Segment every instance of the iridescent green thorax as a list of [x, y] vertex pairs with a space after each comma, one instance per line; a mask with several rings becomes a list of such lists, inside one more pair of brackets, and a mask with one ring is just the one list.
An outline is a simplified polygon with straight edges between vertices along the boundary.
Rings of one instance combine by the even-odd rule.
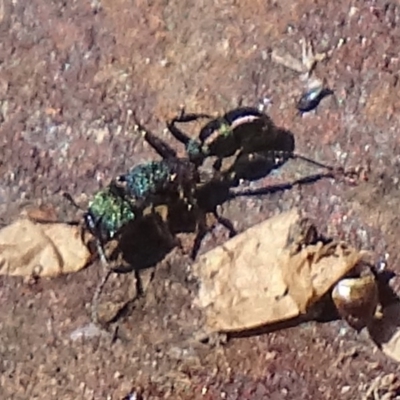
[[126, 174], [122, 177], [126, 183], [128, 194], [136, 199], [145, 199], [149, 194], [153, 194], [162, 189], [168, 184], [172, 172], [169, 164], [163, 161], [153, 161], [148, 163], [139, 165], [133, 168]]
[[129, 222], [135, 219], [135, 215], [130, 202], [108, 187], [108, 188], [97, 192], [89, 204], [88, 213], [91, 215], [95, 222], [100, 233], [107, 238], [112, 238], [120, 228]]

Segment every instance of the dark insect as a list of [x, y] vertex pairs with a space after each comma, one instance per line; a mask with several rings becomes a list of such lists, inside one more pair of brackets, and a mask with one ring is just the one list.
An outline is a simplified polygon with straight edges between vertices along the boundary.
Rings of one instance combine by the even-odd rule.
[[93, 235], [104, 243], [115, 237], [125, 225], [143, 217], [144, 214], [149, 214], [149, 209], [155, 209], [158, 205], [163, 204], [170, 198], [177, 197], [191, 199], [193, 182], [198, 180], [196, 169], [188, 160], [175, 158], [166, 158], [159, 161], [153, 161], [135, 166], [125, 174], [119, 176], [111, 182], [109, 186], [95, 194], [90, 202], [84, 217], [87, 227]]
[[[185, 145], [188, 156], [196, 165], [201, 165], [207, 157], [216, 157], [219, 159], [230, 157], [234, 155], [239, 151], [242, 153], [253, 153], [257, 151], [261, 151], [273, 145], [276, 138], [275, 126], [267, 115], [260, 113], [257, 109], [249, 107], [242, 107], [231, 111], [219, 118], [214, 119], [210, 116], [206, 114], [186, 114], [183, 109], [181, 114], [167, 123], [168, 129], [176, 139]], [[192, 139], [175, 125], [178, 123], [185, 123], [195, 121], [202, 118], [206, 118], [211, 120], [201, 129], [197, 139]]]
[[327, 88], [323, 88], [322, 86], [317, 86], [311, 88], [304, 93], [301, 97], [297, 103], [296, 107], [301, 113], [305, 113], [313, 110], [317, 108], [322, 99], [334, 93], [331, 89]]
[[[177, 154], [169, 145], [149, 131], [136, 120], [136, 126], [142, 133], [144, 138], [166, 162], [173, 163], [179, 167], [169, 175], [173, 177], [174, 182], [168, 184], [168, 194], [158, 188], [157, 193], [158, 200], [163, 204], [167, 200], [168, 205], [172, 206], [179, 201], [183, 201], [186, 205], [185, 209], [191, 213], [195, 221], [195, 230], [197, 233], [191, 253], [191, 258], [195, 259], [203, 237], [209, 230], [206, 219], [207, 213], [212, 213], [217, 222], [221, 223], [229, 232], [231, 237], [236, 233], [231, 222], [219, 216], [216, 210], [216, 206], [223, 201], [219, 198], [215, 201], [215, 196], [222, 188], [223, 192], [222, 198], [226, 199], [227, 191], [230, 186], [229, 182], [225, 181], [223, 176], [212, 173], [200, 173], [199, 166], [192, 158], [178, 158]], [[173, 199], [170, 193], [176, 193]]]
[[[299, 158], [329, 170], [326, 176], [331, 177], [336, 169], [301, 156], [294, 153], [294, 138], [289, 132], [277, 128], [269, 117], [250, 107], [244, 107], [226, 113], [222, 118], [213, 119], [206, 114], [187, 114], [183, 113], [168, 123], [168, 127], [173, 136], [186, 146], [187, 157], [180, 158], [168, 144], [147, 130], [137, 122], [137, 129], [141, 131], [145, 140], [152, 146], [162, 159], [138, 165], [112, 180], [110, 184], [93, 196], [84, 215], [85, 226], [93, 236], [97, 251], [105, 270], [104, 274], [95, 291], [92, 303], [92, 321], [98, 325], [98, 306], [100, 294], [111, 273], [118, 270], [111, 267], [104, 246], [113, 238], [120, 244], [130, 226], [136, 226], [144, 220], [150, 220], [161, 234], [169, 240], [171, 247], [177, 244], [177, 240], [171, 228], [169, 212], [179, 205], [184, 213], [190, 214], [195, 222], [196, 236], [191, 255], [194, 260], [200, 246], [202, 239], [210, 229], [207, 223], [207, 214], [212, 213], [217, 221], [228, 229], [230, 237], [237, 233], [230, 221], [218, 215], [216, 207], [232, 197], [231, 188], [237, 185], [241, 179], [252, 179], [261, 172], [264, 176], [272, 169], [290, 158]], [[176, 127], [177, 122], [191, 122], [201, 118], [211, 119], [201, 130], [197, 139], [192, 139]], [[275, 190], [286, 190], [297, 184], [312, 182], [325, 176], [321, 174], [315, 178], [309, 178], [281, 186]], [[210, 172], [202, 171], [203, 163], [209, 159], [215, 161]], [[137, 268], [133, 268], [137, 277], [140, 286]], [[274, 188], [267, 188], [266, 193], [274, 191]]]
[[[270, 118], [253, 107], [240, 107], [227, 113], [219, 118], [213, 118], [207, 114], [186, 113], [182, 111], [180, 115], [167, 122], [167, 128], [176, 140], [184, 144], [188, 159], [196, 166], [197, 171], [201, 171], [205, 160], [214, 160], [211, 172], [205, 177], [199, 172], [199, 179], [193, 188], [192, 196], [197, 204], [202, 223], [193, 249], [198, 249], [200, 239], [206, 230], [204, 219], [204, 213], [213, 213], [219, 223], [223, 224], [229, 231], [231, 236], [236, 233], [231, 222], [222, 218], [216, 211], [218, 206], [230, 198], [238, 196], [231, 189], [239, 184], [241, 180], [248, 181], [264, 177], [273, 169], [277, 168], [289, 159], [299, 159], [329, 171], [325, 174], [318, 174], [303, 178], [297, 181], [263, 189], [255, 194], [265, 194], [281, 190], [288, 190], [295, 185], [308, 184], [325, 177], [332, 178], [339, 174], [345, 174], [343, 169], [327, 165], [305, 157], [294, 152], [294, 138], [290, 132], [276, 127]], [[192, 138], [177, 127], [177, 123], [188, 123], [200, 119], [210, 119], [201, 129], [197, 138]], [[151, 144], [157, 140], [150, 132], [146, 132], [144, 137]], [[176, 153], [170, 149], [171, 156], [176, 157]], [[248, 192], [242, 192], [246, 195], [252, 195]], [[164, 141], [163, 148], [168, 146]]]
[[[225, 180], [230, 180], [232, 185], [238, 184], [240, 180], [252, 180], [265, 176], [272, 170], [280, 166], [289, 159], [296, 158], [326, 169], [333, 171], [335, 168], [310, 159], [294, 152], [295, 145], [293, 135], [286, 130], [278, 128], [267, 115], [251, 107], [241, 107], [227, 113], [222, 117], [213, 119], [208, 114], [187, 114], [183, 111], [176, 117], [167, 123], [168, 131], [179, 141], [185, 145], [186, 151], [190, 160], [198, 166], [202, 165], [207, 158], [216, 158], [213, 167], [216, 171], [223, 171]], [[190, 137], [176, 126], [177, 123], [185, 123], [204, 118], [212, 119], [201, 129], [196, 140]]]
[[[163, 158], [162, 160], [149, 162], [135, 166], [126, 173], [117, 177], [105, 188], [96, 193], [90, 201], [87, 210], [84, 214], [85, 226], [93, 236], [97, 251], [105, 269], [105, 273], [95, 291], [92, 303], [92, 321], [98, 325], [98, 304], [101, 291], [113, 270], [107, 258], [104, 247], [111, 239], [120, 238], [129, 225], [140, 222], [145, 218], [149, 218], [157, 225], [157, 229], [175, 245], [176, 240], [159, 211], [160, 207], [168, 208], [169, 204], [175, 204], [181, 200], [191, 210], [198, 210], [194, 194], [194, 190], [199, 179], [196, 167], [190, 160], [176, 157], [175, 153], [168, 145], [149, 133], [145, 137]], [[69, 195], [65, 196], [78, 207]]]
[[[88, 207], [84, 214], [85, 227], [92, 234], [96, 248], [105, 271], [95, 291], [92, 302], [92, 322], [99, 325], [98, 310], [99, 299], [103, 288], [112, 272], [119, 270], [112, 266], [106, 255], [105, 246], [110, 240], [116, 239], [119, 243], [132, 225], [141, 223], [145, 218], [150, 220], [155, 225], [161, 236], [167, 238], [172, 247], [178, 243], [170, 228], [167, 214], [172, 207], [183, 206], [183, 211], [191, 214], [195, 222], [197, 233], [191, 254], [193, 260], [199, 249], [202, 239], [208, 230], [206, 215], [211, 207], [216, 220], [224, 225], [230, 232], [231, 237], [236, 233], [231, 223], [227, 220], [219, 216], [213, 206], [208, 206], [209, 190], [213, 188], [214, 181], [212, 176], [207, 175], [202, 182], [196, 163], [189, 158], [179, 158], [174, 150], [166, 143], [137, 123], [137, 129], [141, 131], [145, 140], [155, 149], [162, 159], [137, 165], [125, 173], [113, 179], [109, 185], [95, 194], [89, 202]], [[65, 195], [76, 207], [80, 208], [69, 195]], [[140, 278], [134, 267], [138, 283]], [[202, 206], [198, 205], [198, 197]], [[141, 292], [138, 286], [137, 293]]]

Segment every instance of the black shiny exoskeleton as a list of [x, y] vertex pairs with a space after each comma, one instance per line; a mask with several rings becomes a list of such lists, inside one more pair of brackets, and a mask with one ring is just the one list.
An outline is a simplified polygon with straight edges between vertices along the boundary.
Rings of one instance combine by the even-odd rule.
[[210, 211], [217, 220], [229, 230], [231, 236], [236, 233], [231, 223], [227, 220], [219, 216], [216, 210], [216, 203], [211, 198], [214, 187], [223, 188], [225, 194], [230, 185], [222, 175], [210, 173], [205, 175], [200, 173], [198, 164], [192, 157], [184, 158], [179, 158], [174, 150], [165, 142], [147, 130], [137, 122], [138, 129], [142, 131], [144, 138], [156, 151], [163, 158], [164, 162], [175, 167], [171, 170], [169, 176], [173, 178], [168, 181], [165, 187], [161, 182], [157, 190], [156, 195], [157, 201], [163, 204], [168, 198], [168, 204], [173, 204], [174, 202], [171, 198], [171, 194], [175, 194], [175, 203], [178, 198], [182, 201], [187, 204], [187, 208], [193, 215], [196, 220], [197, 234], [190, 258], [194, 259], [198, 251], [202, 239], [207, 231], [206, 214]]
[[[167, 209], [171, 205], [181, 202], [189, 209], [194, 211], [198, 209], [195, 197], [196, 185], [200, 182], [196, 166], [187, 158], [178, 158], [173, 150], [166, 144], [150, 133], [146, 131], [145, 138], [156, 150], [163, 159], [140, 164], [135, 166], [125, 173], [112, 180], [108, 186], [95, 194], [90, 201], [87, 209], [84, 214], [85, 227], [92, 233], [101, 261], [105, 268], [105, 272], [94, 294], [92, 312], [92, 321], [97, 324], [98, 320], [97, 311], [100, 293], [112, 271], [104, 247], [107, 242], [115, 238], [119, 239], [123, 231], [133, 224], [140, 224], [145, 218], [153, 221], [160, 232], [172, 242], [177, 243], [170, 230], [164, 215], [160, 215], [158, 210]], [[201, 229], [205, 230], [205, 220], [200, 221]], [[72, 198], [68, 195], [66, 196], [73, 202]]]
[[[275, 144], [276, 136], [276, 128], [271, 119], [266, 115], [251, 107], [241, 107], [227, 113], [221, 117], [213, 119], [212, 117], [206, 114], [187, 114], [183, 111], [176, 117], [167, 123], [167, 127], [174, 137], [185, 145], [188, 156], [191, 160], [197, 164], [201, 164], [206, 157], [216, 157], [220, 159], [232, 156], [239, 152], [242, 154], [248, 154], [256, 152], [261, 152], [265, 150], [272, 150]], [[192, 139], [176, 126], [177, 123], [185, 123], [197, 120], [203, 118], [211, 119], [201, 129], [197, 139]]]
[[[278, 128], [267, 115], [252, 107], [241, 107], [228, 112], [221, 117], [213, 118], [206, 114], [188, 114], [182, 111], [180, 115], [172, 119], [167, 125], [169, 132], [179, 141], [185, 145], [189, 159], [199, 166], [208, 158], [216, 158], [213, 166], [216, 171], [220, 171], [233, 185], [241, 180], [248, 180], [257, 179], [268, 174], [272, 170], [278, 167], [291, 158], [297, 158], [330, 170], [334, 168], [294, 153], [295, 145], [293, 135], [286, 130]], [[177, 123], [186, 123], [206, 118], [210, 119], [201, 129], [197, 138], [192, 138], [177, 127]]]
[[[294, 153], [294, 139], [290, 132], [277, 128], [268, 116], [251, 107], [242, 107], [226, 113], [223, 117], [214, 119], [204, 114], [188, 114], [182, 113], [167, 124], [172, 135], [186, 147], [187, 157], [178, 157], [176, 151], [165, 142], [147, 130], [137, 122], [137, 127], [143, 134], [144, 139], [156, 150], [162, 159], [137, 165], [114, 179], [106, 188], [101, 190], [93, 196], [85, 213], [86, 226], [94, 236], [98, 252], [106, 271], [94, 294], [92, 310], [92, 321], [98, 323], [97, 312], [99, 297], [103, 287], [112, 271], [104, 251], [104, 245], [112, 238], [121, 239], [122, 234], [129, 226], [138, 224], [146, 218], [154, 220], [159, 230], [173, 241], [175, 237], [171, 232], [168, 218], [160, 214], [160, 207], [168, 211], [178, 205], [183, 207], [180, 217], [187, 213], [194, 217], [197, 233], [191, 256], [195, 258], [202, 239], [208, 230], [206, 215], [211, 212], [219, 222], [227, 228], [232, 237], [236, 232], [230, 221], [218, 215], [216, 207], [231, 197], [231, 188], [238, 185], [240, 179], [249, 180], [263, 176], [290, 158], [299, 158], [324, 168], [331, 172], [335, 169]], [[193, 139], [177, 128], [176, 123], [194, 121], [200, 118], [207, 118], [211, 120], [202, 127], [197, 139]], [[208, 158], [214, 161], [212, 170], [206, 174], [202, 169], [204, 163]], [[294, 186], [289, 184], [276, 190], [285, 190]], [[304, 180], [307, 184], [313, 180]]]

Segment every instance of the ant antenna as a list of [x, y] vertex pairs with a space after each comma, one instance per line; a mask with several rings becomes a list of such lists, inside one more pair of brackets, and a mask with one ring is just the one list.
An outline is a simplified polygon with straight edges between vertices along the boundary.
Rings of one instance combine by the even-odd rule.
[[330, 171], [334, 171], [338, 169], [334, 167], [317, 161], [301, 155], [296, 153], [291, 153], [291, 155], [289, 151], [291, 158], [296, 159], [296, 158], [309, 163], [318, 167], [326, 169]]
[[315, 160], [291, 151], [279, 150], [276, 151], [272, 150], [267, 151], [261, 154], [259, 153], [252, 153], [252, 155], [256, 155], [262, 159], [266, 159], [268, 156], [267, 154], [278, 156], [288, 159], [298, 159], [320, 168], [326, 169], [328, 171], [332, 174], [332, 177], [335, 177], [337, 173], [346, 177], [352, 177], [357, 176], [357, 172], [351, 169], [347, 170], [342, 166], [334, 166], [322, 163]]
[[139, 121], [135, 114], [133, 114], [133, 118], [135, 123], [135, 128], [149, 145], [164, 159], [176, 158], [177, 156], [175, 150], [171, 147], [163, 140], [154, 135], [151, 131], [147, 130]]
[[85, 211], [84, 210], [80, 205], [79, 206], [73, 198], [70, 193], [64, 192], [62, 193], [63, 197], [67, 200], [76, 208], [81, 211]]

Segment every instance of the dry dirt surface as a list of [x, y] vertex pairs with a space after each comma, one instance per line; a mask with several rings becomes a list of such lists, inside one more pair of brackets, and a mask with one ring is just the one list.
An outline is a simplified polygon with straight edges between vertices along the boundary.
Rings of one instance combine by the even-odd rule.
[[[251, 0], [191, 1], [95, 0], [87, 1], [0, 0], [0, 222], [9, 223], [28, 205], [53, 204], [58, 211], [74, 219], [79, 217], [60, 195], [65, 191], [82, 201], [132, 165], [158, 157], [132, 130], [132, 110], [155, 132], [163, 136], [166, 119], [175, 115], [182, 104], [191, 112], [224, 113], [241, 103], [257, 107], [263, 105], [276, 124], [294, 133], [298, 152], [328, 163], [371, 167], [370, 179], [354, 187], [345, 182], [329, 180], [272, 195], [237, 198], [222, 205], [221, 211], [241, 231], [280, 211], [297, 206], [310, 213], [322, 231], [374, 252], [395, 272], [400, 273], [398, 249], [400, 194], [398, 174], [400, 170], [400, 93], [399, 89], [400, 7], [395, 1]], [[252, 337], [233, 338], [223, 347], [183, 346], [181, 338], [190, 328], [187, 317], [191, 313], [188, 257], [177, 251], [157, 267], [145, 296], [118, 322], [125, 338], [114, 341], [101, 337], [72, 340], [71, 332], [89, 323], [89, 305], [100, 274], [98, 262], [76, 274], [29, 285], [16, 278], [0, 278], [0, 399], [124, 399], [196, 399], [396, 399], [395, 380], [400, 378], [400, 367], [380, 353], [365, 335], [358, 335], [342, 321], [313, 322]], [[298, 73], [273, 62], [270, 54], [277, 48], [300, 58], [302, 38], [313, 41], [316, 51], [329, 51], [331, 56], [317, 65], [314, 73], [334, 90], [335, 95], [324, 99], [316, 111], [300, 116], [294, 106], [304, 87]], [[308, 172], [300, 162], [288, 165], [251, 185], [255, 187], [282, 181]], [[114, 276], [104, 291], [123, 299], [128, 291], [130, 274]], [[203, 241], [201, 252], [227, 240], [225, 230], [218, 228]], [[395, 291], [400, 292], [400, 279], [395, 277], [390, 283]], [[189, 245], [194, 235], [185, 235]]]

